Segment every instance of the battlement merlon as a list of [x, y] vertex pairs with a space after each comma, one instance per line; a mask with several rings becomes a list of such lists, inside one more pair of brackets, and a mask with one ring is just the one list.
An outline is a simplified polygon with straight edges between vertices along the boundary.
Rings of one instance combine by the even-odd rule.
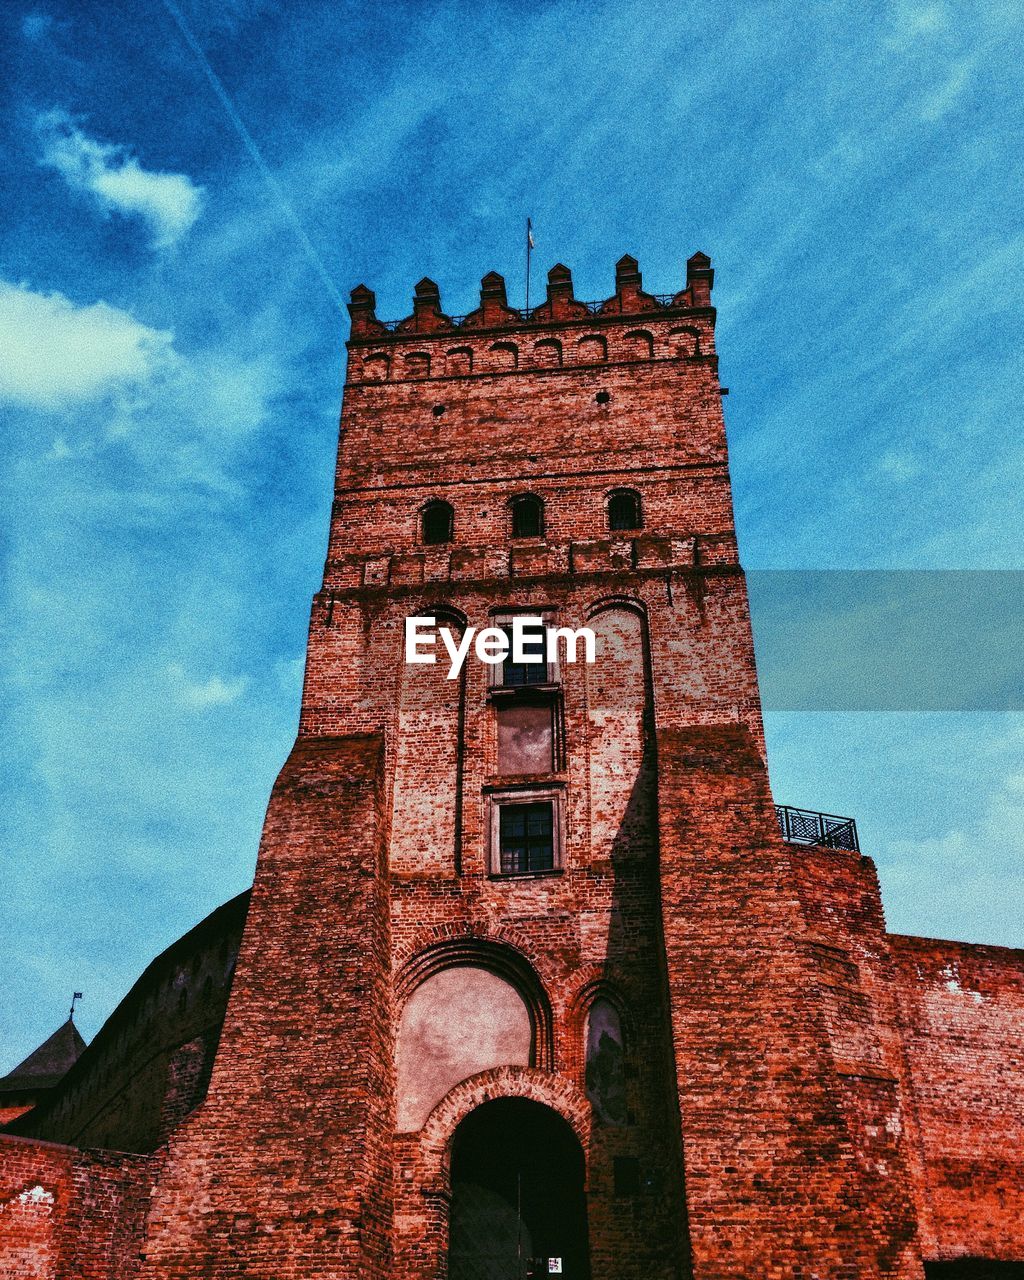
[[572, 326], [602, 326], [627, 319], [670, 320], [685, 314], [702, 319], [710, 332], [714, 328], [715, 312], [710, 301], [714, 275], [709, 256], [699, 251], [688, 259], [685, 288], [674, 294], [645, 293], [637, 259], [627, 254], [616, 263], [614, 295], [602, 300], [586, 302], [575, 299], [571, 271], [558, 263], [548, 273], [545, 301], [528, 309], [509, 306], [504, 278], [494, 271], [482, 278], [479, 308], [464, 316], [452, 316], [443, 312], [438, 284], [426, 277], [415, 286], [412, 314], [401, 320], [383, 321], [377, 318], [375, 294], [362, 283], [352, 291], [349, 306], [352, 327], [348, 346], [391, 345], [411, 337], [452, 336], [462, 334]]

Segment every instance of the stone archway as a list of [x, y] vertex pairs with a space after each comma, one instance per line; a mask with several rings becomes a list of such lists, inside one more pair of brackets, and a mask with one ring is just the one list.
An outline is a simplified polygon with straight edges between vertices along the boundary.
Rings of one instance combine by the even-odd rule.
[[567, 1077], [547, 1070], [520, 1066], [505, 1066], [485, 1071], [458, 1084], [437, 1104], [418, 1133], [396, 1134], [396, 1220], [399, 1224], [396, 1246], [394, 1274], [406, 1280], [448, 1280], [451, 1195], [451, 1163], [456, 1132], [469, 1116], [494, 1100], [527, 1099], [558, 1118], [571, 1131], [581, 1151], [589, 1151], [592, 1108], [582, 1089]]
[[518, 1280], [558, 1273], [568, 1280], [590, 1280], [584, 1152], [571, 1126], [553, 1109], [524, 1097], [500, 1097], [484, 1102], [462, 1119], [453, 1137], [450, 1162], [451, 1199], [448, 1266], [448, 1280]]

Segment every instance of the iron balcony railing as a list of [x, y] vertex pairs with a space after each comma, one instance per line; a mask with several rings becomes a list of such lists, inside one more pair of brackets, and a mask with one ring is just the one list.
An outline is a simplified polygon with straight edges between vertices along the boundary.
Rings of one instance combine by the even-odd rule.
[[859, 844], [855, 819], [805, 810], [783, 805], [776, 805], [775, 810], [780, 832], [784, 840], [790, 843], [808, 846], [816, 845], [859, 852]]

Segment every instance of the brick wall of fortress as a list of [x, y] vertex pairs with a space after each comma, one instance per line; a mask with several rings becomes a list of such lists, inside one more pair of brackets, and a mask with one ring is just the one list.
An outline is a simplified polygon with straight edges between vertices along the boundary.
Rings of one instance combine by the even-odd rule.
[[[547, 1103], [574, 1126], [588, 1153], [588, 1206], [594, 1271], [607, 1279], [677, 1275], [693, 1262], [702, 1276], [781, 1276], [815, 1265], [834, 1277], [920, 1275], [900, 1138], [865, 1191], [865, 1160], [849, 1124], [813, 975], [820, 958], [795, 942], [801, 924], [768, 794], [749, 618], [735, 544], [707, 268], [697, 259], [676, 305], [663, 309], [639, 291], [639, 276], [620, 269], [616, 299], [597, 317], [572, 299], [567, 273], [551, 283], [547, 314], [509, 315], [497, 283], [485, 279], [481, 310], [454, 331], [428, 281], [419, 286], [415, 316], [395, 333], [382, 329], [357, 290], [325, 588], [314, 601], [299, 742], [272, 802], [234, 994], [207, 1104], [174, 1142], [152, 1220], [145, 1276], [324, 1275], [359, 1266], [363, 1274], [439, 1280], [445, 1274], [447, 1142], [463, 1111], [496, 1093], [519, 1093]], [[544, 782], [566, 797], [561, 873], [513, 880], [494, 877], [487, 857], [490, 794], [531, 780], [500, 775], [487, 669], [472, 660], [461, 682], [402, 662], [402, 623], [410, 612], [481, 626], [505, 608], [556, 609], [560, 624], [591, 623], [606, 643], [596, 668], [563, 665], [559, 696], [565, 760]], [[455, 1089], [417, 1132], [396, 1137], [391, 987], [436, 961], [483, 958], [485, 948], [524, 958], [540, 985], [533, 1064]], [[633, 1023], [631, 1124], [606, 1129], [593, 1119], [583, 1091], [583, 1020], [594, 989], [614, 991]], [[635, 536], [607, 534], [606, 495], [619, 485], [640, 491], [645, 528]], [[544, 539], [511, 541], [509, 500], [526, 491], [545, 500]], [[420, 511], [438, 498], [454, 507], [452, 544], [423, 547]], [[614, 1194], [613, 1159], [640, 1157], [651, 1189], [636, 1200]], [[318, 1136], [315, 1159], [295, 1169], [295, 1131], [308, 1131], [314, 1110], [343, 1134]], [[315, 1210], [346, 1185], [332, 1222]], [[387, 847], [387, 876], [376, 879], [378, 830]], [[361, 1052], [344, 1072], [342, 1045], [357, 1040]], [[299, 967], [291, 948], [300, 928], [304, 953]], [[349, 992], [377, 994], [349, 1008]], [[281, 1113], [268, 1142], [266, 1113]]]
[[871, 859], [839, 850], [794, 851], [791, 863], [808, 930], [806, 944], [824, 958], [818, 974], [825, 993], [829, 1028], [853, 1121], [864, 1134], [863, 1150], [881, 1160], [897, 1123], [906, 1125], [908, 1158], [923, 1257], [930, 1260], [987, 1259], [1024, 1263], [1024, 951], [885, 933], [877, 876]]
[[[620, 263], [616, 293], [597, 314], [574, 300], [568, 271], [552, 272], [547, 303], [526, 321], [507, 307], [499, 277], [485, 277], [480, 311], [453, 326], [429, 281], [418, 286], [414, 315], [393, 331], [377, 322], [368, 290], [356, 290], [333, 515], [323, 588], [314, 598], [299, 739], [273, 791], [231, 1000], [207, 1097], [161, 1152], [145, 1233], [104, 1280], [310, 1280], [330, 1276], [440, 1280], [446, 1273], [449, 1141], [459, 1119], [490, 1096], [533, 1097], [565, 1117], [586, 1149], [593, 1274], [603, 1280], [897, 1277], [920, 1280], [921, 1258], [961, 1254], [973, 1223], [955, 1210], [984, 1128], [957, 1112], [946, 1072], [978, 1048], [974, 1090], [993, 1086], [1001, 1146], [980, 1197], [1000, 1257], [1024, 1256], [1024, 1240], [1004, 1185], [1014, 1133], [1011, 1085], [995, 1055], [1020, 1063], [1018, 956], [990, 962], [986, 1000], [967, 1002], [949, 1024], [936, 945], [887, 939], [872, 864], [856, 855], [784, 846], [773, 822], [744, 582], [736, 554], [707, 259], [691, 259], [686, 288], [666, 305], [644, 294], [634, 262]], [[471, 658], [460, 681], [402, 661], [404, 617], [432, 612], [457, 629], [521, 607], [556, 609], [560, 625], [593, 625], [603, 645], [596, 667], [563, 665], [558, 689], [560, 766], [540, 782], [564, 797], [564, 847], [558, 872], [513, 880], [494, 876], [488, 853], [490, 796], [531, 779], [501, 775], [487, 669]], [[453, 1088], [418, 1130], [396, 1135], [395, 1023], [403, 997], [425, 974], [455, 960], [506, 966], [530, 997], [535, 1033], [530, 1065], [499, 1068]], [[588, 1001], [603, 990], [623, 1008], [629, 1045], [628, 1124], [610, 1127], [595, 1119], [584, 1092], [583, 1036]], [[641, 493], [645, 526], [635, 534], [608, 534], [605, 498], [620, 485]], [[511, 539], [509, 499], [527, 491], [546, 501], [544, 539]], [[422, 546], [420, 511], [438, 498], [454, 507], [454, 542]], [[641, 1196], [615, 1195], [613, 1162], [634, 1155], [646, 1174]], [[9, 1185], [20, 1196], [35, 1175], [27, 1165]], [[72, 1278], [57, 1265], [30, 1274]]]
[[0, 1274], [7, 1280], [127, 1280], [137, 1273], [140, 1246], [144, 1233], [150, 1190], [159, 1157], [90, 1151], [0, 1134]]
[[924, 1175], [922, 1189], [922, 1233], [930, 1257], [945, 1258], [968, 1256], [1023, 1261], [1024, 1250], [1024, 951], [894, 935], [889, 941], [899, 974], [897, 985]]

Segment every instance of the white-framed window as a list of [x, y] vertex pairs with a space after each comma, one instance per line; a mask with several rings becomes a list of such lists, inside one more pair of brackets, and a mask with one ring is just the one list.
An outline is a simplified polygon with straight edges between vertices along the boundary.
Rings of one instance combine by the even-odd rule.
[[499, 877], [540, 874], [561, 869], [563, 862], [563, 792], [557, 787], [531, 788], [492, 792], [487, 798], [489, 809], [489, 846], [488, 855], [490, 874]]
[[[493, 617], [493, 624], [505, 631], [509, 638], [509, 652], [504, 661], [492, 668], [492, 688], [527, 689], [532, 687], [557, 684], [559, 677], [557, 660], [548, 661], [546, 654], [546, 628], [556, 625], [553, 610], [525, 609], [499, 614]], [[513, 621], [517, 618], [522, 619], [522, 655], [527, 661], [517, 661], [513, 646]]]

